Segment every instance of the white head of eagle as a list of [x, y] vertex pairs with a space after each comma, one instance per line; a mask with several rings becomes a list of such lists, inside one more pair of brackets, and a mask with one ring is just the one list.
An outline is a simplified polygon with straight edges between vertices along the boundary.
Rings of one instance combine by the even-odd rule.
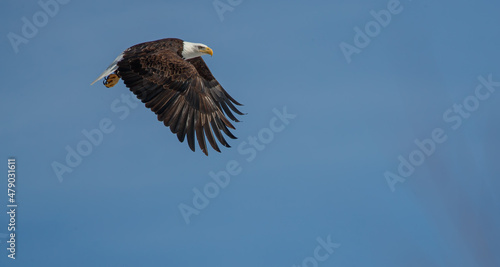
[[198, 43], [193, 43], [185, 41], [183, 41], [183, 45], [182, 56], [185, 59], [189, 59], [201, 56], [205, 54], [209, 54], [213, 57], [213, 52], [211, 48], [204, 44]]

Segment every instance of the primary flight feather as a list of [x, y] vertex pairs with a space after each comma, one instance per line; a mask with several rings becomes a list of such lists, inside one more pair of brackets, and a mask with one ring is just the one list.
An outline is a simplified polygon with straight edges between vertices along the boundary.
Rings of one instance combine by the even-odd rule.
[[178, 138], [181, 143], [186, 139], [191, 150], [195, 152], [195, 137], [203, 153], [208, 154], [205, 136], [214, 150], [220, 152], [216, 139], [224, 146], [230, 147], [222, 133], [233, 139], [237, 139], [227, 128], [235, 129], [226, 116], [235, 122], [239, 122], [232, 112], [243, 115], [235, 106], [240, 104], [228, 94], [214, 77], [201, 57], [205, 54], [213, 55], [213, 50], [203, 44], [187, 42], [176, 38], [169, 38], [138, 44], [127, 49], [115, 59], [112, 63], [92, 84], [103, 78], [106, 87], [113, 87], [121, 78], [130, 90], [150, 109], [157, 115], [159, 121], [163, 122]]

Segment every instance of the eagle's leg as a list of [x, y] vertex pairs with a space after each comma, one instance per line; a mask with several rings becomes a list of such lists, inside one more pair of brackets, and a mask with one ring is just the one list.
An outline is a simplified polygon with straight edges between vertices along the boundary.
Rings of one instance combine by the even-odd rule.
[[104, 78], [103, 84], [108, 88], [110, 88], [116, 85], [120, 79], [120, 77], [115, 73], [114, 73]]

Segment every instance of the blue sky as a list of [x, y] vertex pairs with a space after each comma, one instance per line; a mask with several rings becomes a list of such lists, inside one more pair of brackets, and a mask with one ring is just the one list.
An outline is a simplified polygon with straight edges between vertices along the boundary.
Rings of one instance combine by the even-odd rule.
[[[7, 258], [8, 214], [0, 213], [0, 262], [2, 266], [316, 266], [500, 266], [500, 221], [499, 175], [500, 93], [498, 1], [316, 1], [62, 1], [41, 0], [52, 4], [47, 12], [37, 1], [5, 1], [0, 4], [2, 46], [1, 158], [0, 205], [7, 211], [7, 158], [16, 157], [16, 260]], [[210, 149], [208, 158], [198, 149], [194, 154], [135, 99], [121, 82], [111, 89], [91, 83], [121, 51], [134, 44], [169, 37], [207, 44], [214, 50], [214, 56], [204, 58], [216, 78], [234, 98], [243, 103], [241, 123], [237, 123], [230, 149], [224, 148], [220, 154]], [[58, 175], [53, 169], [54, 163], [71, 170]], [[85, 154], [71, 158], [67, 161], [69, 150]], [[83, 133], [98, 131], [93, 142]], [[343, 52], [341, 47], [350, 47], [351, 54]]]

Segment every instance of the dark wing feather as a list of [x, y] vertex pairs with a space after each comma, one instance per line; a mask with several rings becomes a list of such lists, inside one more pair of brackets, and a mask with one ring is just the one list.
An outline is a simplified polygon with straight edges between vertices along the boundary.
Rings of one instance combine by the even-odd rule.
[[230, 147], [220, 131], [233, 139], [237, 138], [227, 129], [234, 127], [226, 117], [227, 116], [234, 121], [238, 121], [232, 112], [243, 115], [234, 105], [241, 105], [226, 92], [213, 76], [201, 57], [185, 60], [178, 56], [178, 54], [169, 50], [147, 50], [133, 47], [124, 52], [124, 57], [118, 64], [118, 73], [124, 81], [125, 85], [149, 108], [158, 115], [158, 120], [162, 121], [178, 138], [182, 143], [187, 135], [188, 146], [195, 152], [195, 136], [202, 151], [208, 156], [205, 137], [215, 151], [221, 152], [215, 138], [224, 146]]

